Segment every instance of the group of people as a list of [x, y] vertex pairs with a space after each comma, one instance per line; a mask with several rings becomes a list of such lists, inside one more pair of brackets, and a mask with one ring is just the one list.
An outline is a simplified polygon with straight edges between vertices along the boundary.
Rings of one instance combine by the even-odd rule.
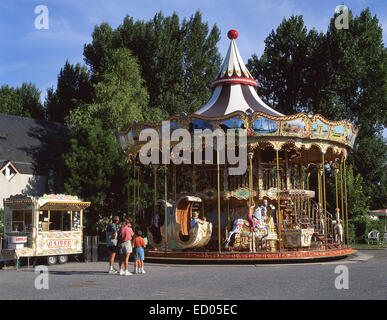
[[[107, 226], [106, 235], [106, 241], [109, 254], [109, 274], [118, 274], [126, 276], [133, 274], [128, 269], [128, 263], [130, 254], [134, 251], [134, 258], [135, 260], [133, 273], [138, 273], [145, 274], [144, 265], [144, 249], [146, 245], [144, 238], [142, 236], [142, 231], [138, 229], [135, 235], [131, 227], [131, 223], [128, 219], [124, 219], [123, 227], [119, 228], [118, 226], [119, 220], [119, 216], [114, 216], [112, 222]], [[119, 255], [119, 271], [114, 268], [114, 262], [117, 252]], [[125, 266], [125, 271], [123, 270], [123, 266]]]

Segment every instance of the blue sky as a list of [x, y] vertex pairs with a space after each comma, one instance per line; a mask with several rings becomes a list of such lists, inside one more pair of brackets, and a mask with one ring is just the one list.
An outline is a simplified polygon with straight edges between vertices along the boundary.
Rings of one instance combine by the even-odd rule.
[[[23, 81], [33, 82], [41, 91], [44, 98], [48, 87], [55, 86], [59, 71], [67, 59], [72, 63], [83, 62], [83, 45], [90, 42], [94, 26], [106, 21], [114, 28], [121, 24], [126, 14], [141, 20], [149, 20], [161, 9], [166, 16], [176, 11], [181, 18], [189, 17], [197, 10], [201, 11], [204, 21], [208, 21], [210, 27], [216, 23], [223, 34], [219, 46], [221, 54], [225, 56], [229, 42], [226, 34], [229, 29], [236, 29], [239, 33], [237, 44], [245, 63], [253, 53], [262, 54], [264, 46], [264, 40], [271, 30], [277, 28], [283, 18], [293, 14], [302, 15], [308, 28], [315, 28], [320, 31], [325, 31], [337, 5], [343, 4], [342, 0], [307, 1], [303, 0], [241, 0], [235, 1], [223, 0], [85, 0], [1, 0], [0, 11], [0, 85], [20, 86]], [[365, 7], [370, 7], [372, 14], [376, 14], [384, 30], [384, 43], [387, 39], [387, 2], [383, 0], [367, 1], [361, 0], [343, 2], [357, 16]], [[49, 8], [49, 30], [36, 30], [33, 22], [37, 16], [34, 12], [35, 7], [42, 4]]]

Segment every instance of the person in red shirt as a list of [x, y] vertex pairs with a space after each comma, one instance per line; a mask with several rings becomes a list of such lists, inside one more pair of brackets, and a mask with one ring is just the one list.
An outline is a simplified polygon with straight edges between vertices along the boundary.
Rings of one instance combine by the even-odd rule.
[[142, 237], [142, 231], [138, 229], [137, 234], [137, 238], [136, 236], [133, 242], [133, 245], [135, 256], [134, 255], [135, 260], [134, 269], [133, 273], [140, 273], [145, 274], [144, 267], [144, 251], [145, 245], [146, 247], [145, 241]]
[[[120, 260], [119, 264], [120, 270], [120, 275], [124, 275], [127, 276], [132, 274], [128, 271], [128, 264], [129, 256], [132, 251], [132, 246], [131, 241], [134, 234], [133, 229], [132, 231], [131, 225], [128, 219], [124, 219], [124, 225], [121, 229], [121, 242], [122, 240], [120, 247]], [[125, 273], [122, 269], [122, 265], [125, 260]]]

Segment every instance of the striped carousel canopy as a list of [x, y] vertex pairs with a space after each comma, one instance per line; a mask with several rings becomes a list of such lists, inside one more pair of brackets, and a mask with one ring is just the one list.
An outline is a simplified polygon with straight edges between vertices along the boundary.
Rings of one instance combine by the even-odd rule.
[[261, 100], [256, 91], [257, 82], [246, 67], [241, 57], [235, 41], [238, 36], [237, 30], [230, 30], [227, 35], [231, 41], [226, 57], [215, 80], [211, 83], [214, 90], [210, 99], [196, 114], [208, 117], [217, 117], [226, 115], [236, 111], [251, 112], [260, 111], [275, 116], [284, 116], [282, 114], [269, 107]]

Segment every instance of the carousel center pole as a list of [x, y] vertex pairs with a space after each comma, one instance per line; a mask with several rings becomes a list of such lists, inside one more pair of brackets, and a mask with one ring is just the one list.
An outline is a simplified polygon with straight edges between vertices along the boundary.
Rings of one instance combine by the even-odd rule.
[[220, 254], [221, 252], [221, 233], [220, 208], [220, 177], [219, 158], [219, 152], [218, 150], [216, 151], [217, 155], [217, 186], [218, 208], [218, 250]]
[[276, 167], [277, 175], [277, 193], [278, 205], [277, 216], [278, 234], [278, 243], [279, 251], [281, 251], [281, 230], [280, 211], [280, 182], [279, 163], [279, 152], [280, 151], [276, 150], [276, 157], [277, 169]]

